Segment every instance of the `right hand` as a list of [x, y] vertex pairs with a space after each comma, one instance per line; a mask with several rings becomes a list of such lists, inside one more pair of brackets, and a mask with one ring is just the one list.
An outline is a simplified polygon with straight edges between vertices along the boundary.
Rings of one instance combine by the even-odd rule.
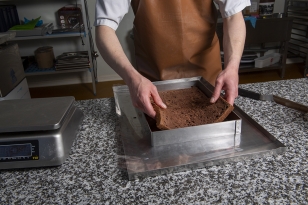
[[138, 108], [152, 118], [155, 118], [156, 113], [153, 108], [150, 98], [152, 98], [154, 102], [155, 103], [160, 107], [165, 109], [167, 107], [166, 106], [162, 101], [158, 93], [156, 86], [150, 81], [144, 77], [142, 76], [138, 76], [138, 77], [130, 81], [128, 84], [129, 89], [133, 105], [137, 108]]

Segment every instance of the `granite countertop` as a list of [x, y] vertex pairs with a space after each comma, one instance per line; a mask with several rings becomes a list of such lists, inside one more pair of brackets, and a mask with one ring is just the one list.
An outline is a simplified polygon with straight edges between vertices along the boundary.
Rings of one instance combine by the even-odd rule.
[[[117, 134], [121, 128], [115, 110], [115, 103], [113, 98], [77, 101], [76, 105], [84, 112], [85, 118], [80, 131], [73, 145], [70, 155], [62, 165], [57, 167], [13, 170], [0, 170], [0, 204], [135, 204], [308, 204], [308, 158], [307, 154], [308, 144], [308, 115], [271, 102], [257, 101], [242, 97], [238, 97], [235, 103], [250, 116], [287, 147], [287, 151], [282, 154], [261, 158], [257, 158], [239, 162], [202, 168], [196, 170], [151, 177], [129, 182], [126, 172], [118, 168], [117, 141]], [[240, 85], [240, 87], [267, 94], [272, 93], [308, 106], [308, 79], [295, 79], [253, 84]]]

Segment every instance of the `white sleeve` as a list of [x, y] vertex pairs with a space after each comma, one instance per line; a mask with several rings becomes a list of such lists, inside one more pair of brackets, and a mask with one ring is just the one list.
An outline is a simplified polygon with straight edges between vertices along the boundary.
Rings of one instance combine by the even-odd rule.
[[214, 1], [217, 5], [218, 3], [219, 9], [223, 18], [229, 17], [241, 11], [246, 7], [251, 5], [251, 4], [250, 0], [214, 0]]
[[118, 28], [119, 24], [125, 15], [126, 14], [128, 13], [130, 5], [130, 0], [96, 0], [95, 15], [95, 19], [94, 26], [105, 25], [110, 27], [115, 30]]

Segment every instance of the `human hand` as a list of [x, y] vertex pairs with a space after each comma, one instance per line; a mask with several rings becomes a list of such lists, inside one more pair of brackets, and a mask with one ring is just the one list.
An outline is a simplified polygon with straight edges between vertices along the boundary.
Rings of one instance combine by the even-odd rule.
[[235, 98], [238, 96], [238, 74], [237, 70], [230, 69], [226, 69], [222, 71], [218, 76], [215, 83], [215, 88], [211, 99], [211, 103], [215, 103], [216, 101], [219, 97], [221, 93], [221, 89], [225, 91], [225, 95], [224, 97], [228, 103], [230, 103], [232, 106], [234, 103]]
[[156, 86], [150, 81], [144, 77], [142, 76], [138, 76], [130, 81], [128, 84], [129, 89], [133, 105], [137, 108], [138, 108], [152, 118], [155, 118], [156, 113], [154, 110], [150, 99], [152, 98], [155, 104], [156, 103], [159, 107], [164, 108], [166, 108], [166, 106], [162, 101], [158, 93]]

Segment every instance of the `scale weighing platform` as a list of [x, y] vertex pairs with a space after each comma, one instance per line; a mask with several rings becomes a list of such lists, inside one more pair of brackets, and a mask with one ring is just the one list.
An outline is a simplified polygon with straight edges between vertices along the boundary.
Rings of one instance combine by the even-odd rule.
[[81, 110], [74, 106], [75, 98], [70, 96], [68, 97], [40, 98], [34, 99], [12, 100], [0, 101], [0, 169], [7, 169], [24, 168], [50, 166], [57, 166], [62, 164], [69, 154], [72, 145], [76, 137], [83, 119], [83, 114]]

